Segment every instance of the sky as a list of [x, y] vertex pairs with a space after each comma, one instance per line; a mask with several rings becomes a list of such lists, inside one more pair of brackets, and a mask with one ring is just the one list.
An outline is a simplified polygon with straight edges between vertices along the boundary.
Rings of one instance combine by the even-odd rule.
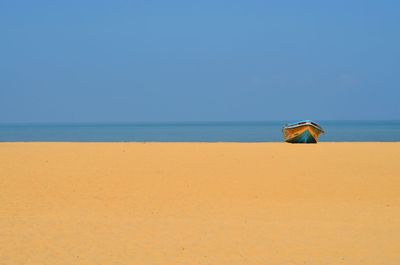
[[73, 122], [157, 122], [180, 121], [249, 121], [306, 119], [325, 120], [400, 120], [400, 1], [341, 0], [329, 1], [206, 0], [198, 1], [171, 0], [95, 1], [20, 1], [0, 1], [0, 123]]

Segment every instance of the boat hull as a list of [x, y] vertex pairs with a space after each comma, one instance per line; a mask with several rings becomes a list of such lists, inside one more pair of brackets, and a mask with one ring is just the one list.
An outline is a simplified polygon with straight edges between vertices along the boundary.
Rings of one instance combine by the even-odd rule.
[[317, 143], [319, 135], [323, 132], [320, 130], [310, 125], [302, 125], [304, 126], [299, 126], [292, 128], [285, 128], [283, 129], [285, 142], [294, 143]]

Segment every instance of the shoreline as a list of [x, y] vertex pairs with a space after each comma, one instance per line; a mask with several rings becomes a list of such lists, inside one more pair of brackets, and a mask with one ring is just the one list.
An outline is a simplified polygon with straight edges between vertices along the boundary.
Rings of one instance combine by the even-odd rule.
[[39, 144], [65, 144], [63, 143], [72, 144], [144, 144], [142, 143], [151, 144], [275, 144], [298, 145], [307, 145], [330, 144], [334, 143], [345, 144], [374, 144], [372, 143], [396, 144], [400, 143], [400, 141], [323, 141], [316, 143], [287, 143], [282, 141], [278, 142], [241, 142], [243, 141], [234, 142], [222, 141], [216, 142], [186, 141], [188, 142], [182, 141], [178, 142], [168, 141], [161, 142], [155, 141], [148, 141], [150, 142], [142, 141], [83, 141], [3, 141], [5, 142], [0, 142], [0, 144], [20, 144], [18, 143], [28, 144], [32, 143]]

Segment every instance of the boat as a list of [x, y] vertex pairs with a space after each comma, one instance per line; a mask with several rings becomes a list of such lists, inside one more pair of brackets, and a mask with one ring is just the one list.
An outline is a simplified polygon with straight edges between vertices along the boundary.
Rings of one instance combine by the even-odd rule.
[[317, 143], [318, 139], [320, 135], [325, 133], [321, 126], [314, 122], [310, 120], [305, 120], [285, 125], [282, 130], [285, 142], [294, 143]]

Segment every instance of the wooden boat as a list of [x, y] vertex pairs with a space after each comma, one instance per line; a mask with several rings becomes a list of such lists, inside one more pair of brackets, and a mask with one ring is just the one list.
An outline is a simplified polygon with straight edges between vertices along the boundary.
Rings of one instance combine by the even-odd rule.
[[324, 131], [321, 126], [314, 122], [310, 120], [305, 120], [285, 125], [282, 130], [283, 130], [284, 140], [285, 142], [294, 143], [317, 143], [319, 136], [324, 133]]

